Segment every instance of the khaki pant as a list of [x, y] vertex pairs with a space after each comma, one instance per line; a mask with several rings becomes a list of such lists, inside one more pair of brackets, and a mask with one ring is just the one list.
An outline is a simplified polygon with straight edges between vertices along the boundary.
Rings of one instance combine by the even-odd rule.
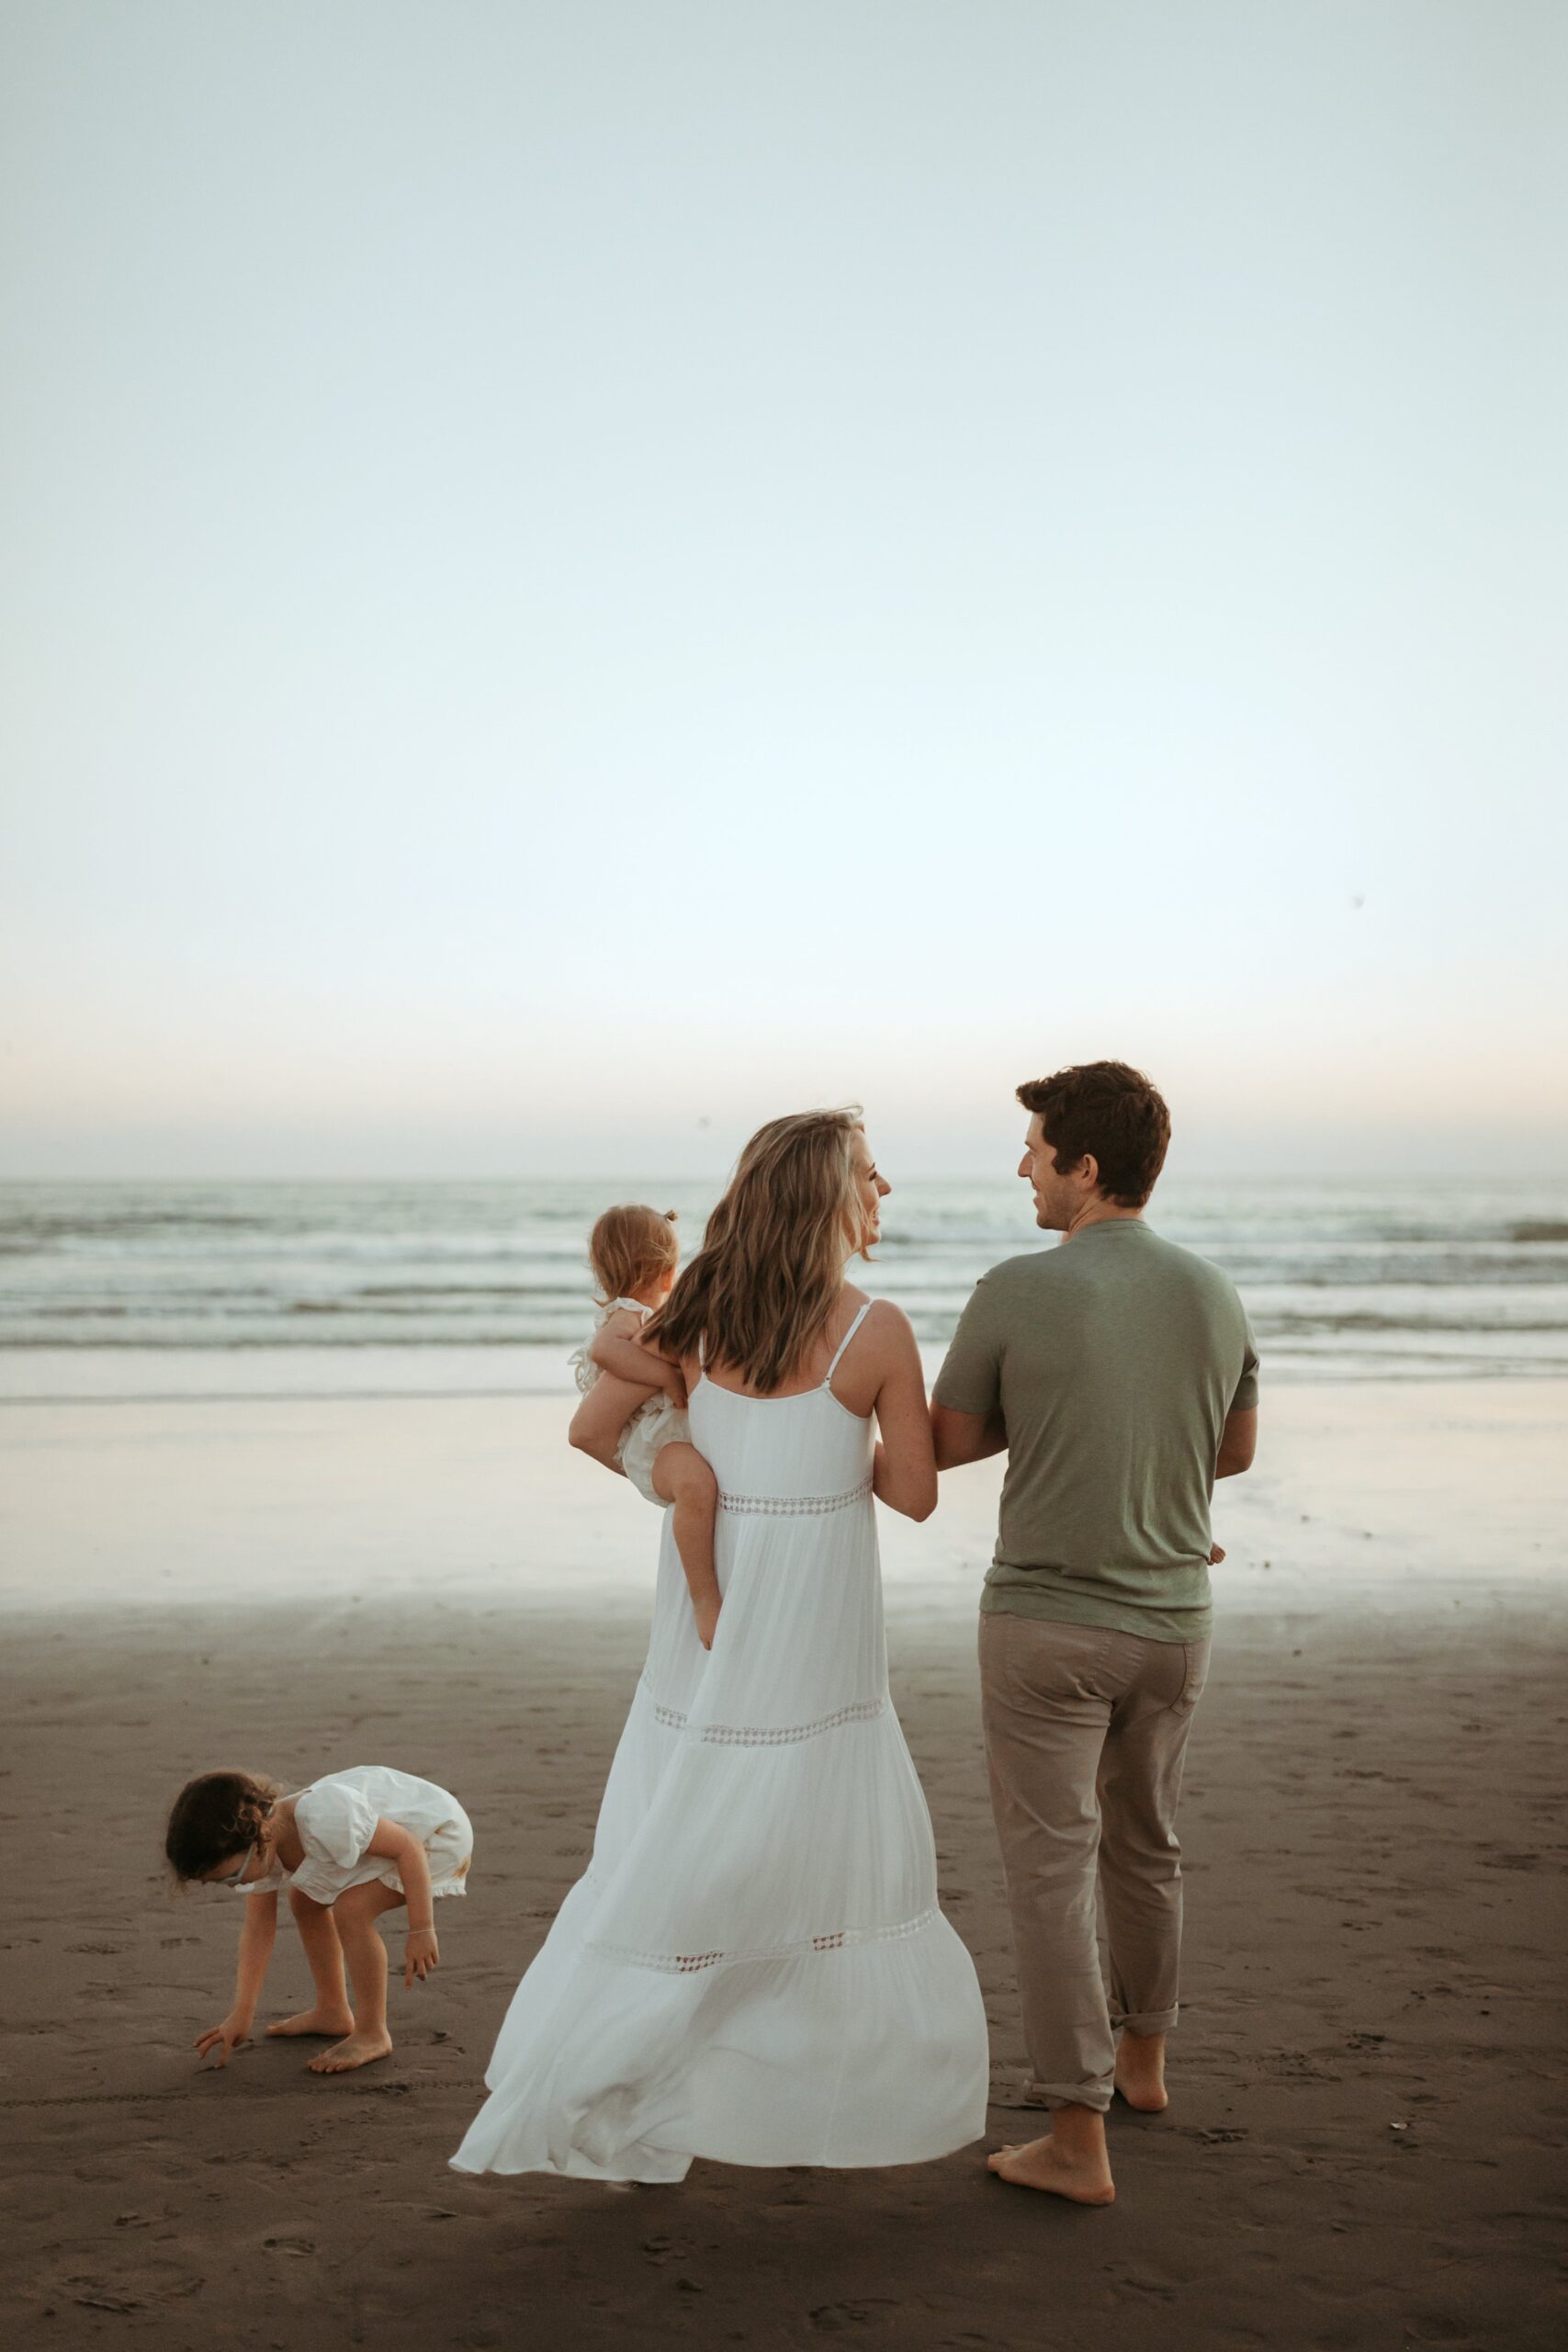
[[[1175, 1821], [1188, 1730], [1206, 1677], [1210, 1644], [1162, 1642], [1100, 1627], [1042, 1621], [998, 1611], [980, 1618], [982, 1704], [993, 1805], [1007, 1881], [1033, 2096], [1047, 2105], [1077, 2104], [1104, 2111], [1111, 2101], [1115, 2028], [1155, 2034], [1177, 2022], [1182, 1896]], [[1101, 1976], [1096, 1927], [1097, 1865], [1100, 1899], [1110, 1955], [1110, 2004]]]

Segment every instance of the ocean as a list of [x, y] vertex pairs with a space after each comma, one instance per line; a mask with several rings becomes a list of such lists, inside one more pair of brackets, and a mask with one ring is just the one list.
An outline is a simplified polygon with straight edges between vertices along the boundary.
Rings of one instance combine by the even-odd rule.
[[[567, 1357], [592, 1318], [584, 1238], [594, 1216], [613, 1200], [639, 1198], [679, 1210], [685, 1250], [697, 1247], [716, 1183], [582, 1181], [565, 1182], [112, 1182], [0, 1185], [0, 1391], [11, 1396], [283, 1390], [333, 1392], [567, 1386]], [[1568, 1373], [1568, 1187], [1545, 1182], [1269, 1180], [1225, 1183], [1171, 1178], [1156, 1191], [1150, 1223], [1225, 1268], [1246, 1299], [1268, 1372], [1292, 1377], [1525, 1376]], [[977, 1274], [998, 1260], [1055, 1243], [1034, 1229], [1026, 1188], [1015, 1180], [931, 1180], [901, 1182], [886, 1204], [878, 1257], [853, 1278], [907, 1308], [924, 1348], [939, 1354]]]

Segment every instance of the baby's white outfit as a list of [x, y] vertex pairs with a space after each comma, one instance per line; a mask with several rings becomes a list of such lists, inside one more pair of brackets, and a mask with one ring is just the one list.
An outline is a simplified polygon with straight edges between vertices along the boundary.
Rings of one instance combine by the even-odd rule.
[[406, 1894], [395, 1861], [366, 1852], [381, 1816], [413, 1833], [426, 1851], [434, 1896], [464, 1895], [473, 1848], [473, 1831], [467, 1814], [455, 1797], [434, 1782], [388, 1767], [362, 1766], [326, 1775], [308, 1786], [296, 1799], [294, 1821], [306, 1855], [299, 1868], [290, 1872], [276, 1860], [270, 1871], [239, 1890], [247, 1894], [292, 1887], [320, 1904], [330, 1906], [349, 1888], [378, 1881]]
[[[627, 1422], [615, 1456], [627, 1478], [647, 1499], [661, 1508], [670, 1507], [653, 1486], [653, 1463], [662, 1447], [671, 1442], [691, 1442], [689, 1415], [662, 1390], [645, 1402]], [[600, 1376], [600, 1368], [588, 1354], [592, 1340], [571, 1357], [579, 1389], [586, 1396], [592, 1388]], [[592, 1337], [596, 1337], [614, 1314], [628, 1307], [646, 1322], [652, 1310], [638, 1301], [620, 1297], [608, 1303], [599, 1313]]]

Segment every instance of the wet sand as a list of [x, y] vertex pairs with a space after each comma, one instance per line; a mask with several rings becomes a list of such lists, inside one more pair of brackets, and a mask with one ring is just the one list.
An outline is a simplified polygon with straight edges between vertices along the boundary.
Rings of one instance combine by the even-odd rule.
[[[5, 1944], [7, 2325], [47, 2346], [586, 2346], [1006, 2347], [1049, 2338], [1079, 2346], [1542, 2346], [1559, 2340], [1565, 1836], [1560, 1805], [1568, 1634], [1541, 1457], [1549, 1398], [1499, 1387], [1475, 1443], [1517, 1472], [1496, 1504], [1473, 1488], [1460, 1437], [1433, 1438], [1452, 1391], [1404, 1392], [1407, 1434], [1426, 1429], [1426, 1484], [1404, 1477], [1395, 1410], [1345, 1390], [1280, 1399], [1273, 1464], [1224, 1499], [1220, 1532], [1232, 1544], [1213, 1675], [1194, 1728], [1182, 1825], [1190, 1883], [1185, 2003], [1166, 2116], [1112, 2115], [1117, 2206], [1086, 2212], [992, 2181], [977, 2147], [930, 2166], [852, 2175], [694, 2166], [679, 2188], [613, 2190], [541, 2178], [474, 2182], [447, 2170], [511, 1988], [585, 1858], [603, 1777], [640, 1659], [647, 1599], [605, 1578], [571, 1598], [405, 1583], [378, 1601], [371, 1561], [355, 1601], [330, 1574], [264, 1600], [287, 1498], [206, 1496], [224, 1554], [251, 1561], [244, 1599], [103, 1603], [62, 1532], [126, 1505], [87, 1423], [54, 1430], [55, 1470], [71, 1487], [51, 1546], [24, 1510], [36, 1578], [6, 1628], [7, 1893]], [[426, 1987], [392, 1992], [393, 2057], [352, 2078], [310, 2078], [298, 2043], [244, 2050], [226, 2073], [197, 2073], [190, 2042], [228, 2007], [238, 1906], [221, 1897], [171, 1898], [156, 1867], [162, 1810], [187, 1771], [231, 1759], [296, 1780], [356, 1760], [393, 1761], [453, 1786], [478, 1829], [471, 1897], [440, 1908], [443, 1968]], [[1030, 2132], [1007, 1928], [977, 1736], [969, 1539], [989, 1505], [980, 1481], [895, 1553], [888, 1615], [896, 1693], [935, 1819], [944, 1903], [976, 1955], [993, 2022], [991, 2143]], [[211, 1455], [169, 1438], [160, 1473], [193, 1517]], [[308, 1977], [285, 1925], [261, 2015], [299, 2007]], [[559, 1490], [640, 1540], [647, 1525], [585, 1476]]]

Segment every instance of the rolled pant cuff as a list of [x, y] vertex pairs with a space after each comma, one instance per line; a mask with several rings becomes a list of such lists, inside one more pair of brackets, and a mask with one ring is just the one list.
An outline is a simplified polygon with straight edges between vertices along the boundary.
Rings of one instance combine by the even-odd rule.
[[1179, 2008], [1173, 2007], [1163, 2011], [1113, 2015], [1112, 2021], [1114, 2030], [1128, 2030], [1138, 2035], [1150, 2036], [1173, 2031], [1178, 2022]]
[[1073, 2085], [1044, 2084], [1032, 2078], [1025, 2086], [1024, 2098], [1027, 2104], [1054, 2109], [1066, 2106], [1077, 2106], [1105, 2113], [1109, 2112], [1113, 2094], [1113, 2084], [1109, 2081]]

